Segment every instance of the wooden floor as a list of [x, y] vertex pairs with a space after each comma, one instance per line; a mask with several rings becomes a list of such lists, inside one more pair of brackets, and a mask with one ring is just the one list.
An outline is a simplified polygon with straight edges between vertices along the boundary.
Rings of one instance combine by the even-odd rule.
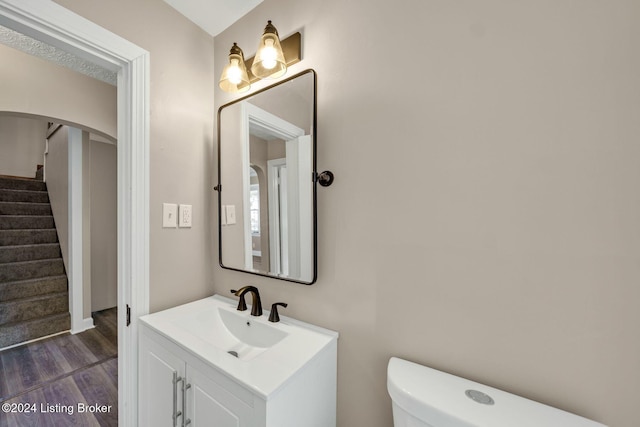
[[59, 426], [117, 426], [117, 314], [115, 308], [93, 314], [95, 328], [75, 335], [65, 334], [53, 337], [0, 352], [0, 427]]

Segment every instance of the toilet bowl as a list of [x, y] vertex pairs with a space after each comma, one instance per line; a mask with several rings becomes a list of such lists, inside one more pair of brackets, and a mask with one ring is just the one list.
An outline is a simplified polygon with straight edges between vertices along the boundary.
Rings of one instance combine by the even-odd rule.
[[607, 427], [601, 424], [576, 415], [487, 386], [401, 359], [393, 357], [389, 361], [387, 375], [387, 388], [392, 401], [394, 427]]

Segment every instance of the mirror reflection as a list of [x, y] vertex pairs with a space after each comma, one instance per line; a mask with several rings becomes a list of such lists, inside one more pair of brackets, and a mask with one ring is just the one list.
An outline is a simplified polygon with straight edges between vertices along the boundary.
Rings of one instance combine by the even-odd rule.
[[219, 195], [220, 263], [223, 267], [308, 284], [314, 283], [316, 277], [315, 230], [315, 185], [313, 179], [315, 171], [314, 147], [315, 109], [315, 73], [309, 70], [262, 91], [221, 107], [218, 116], [219, 148]]

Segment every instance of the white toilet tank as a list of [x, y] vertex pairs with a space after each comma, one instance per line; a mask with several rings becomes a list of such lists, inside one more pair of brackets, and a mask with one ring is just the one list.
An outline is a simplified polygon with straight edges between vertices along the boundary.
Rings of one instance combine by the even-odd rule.
[[394, 357], [389, 360], [387, 385], [393, 406], [394, 427], [607, 427], [601, 424], [576, 415], [487, 386], [404, 360]]

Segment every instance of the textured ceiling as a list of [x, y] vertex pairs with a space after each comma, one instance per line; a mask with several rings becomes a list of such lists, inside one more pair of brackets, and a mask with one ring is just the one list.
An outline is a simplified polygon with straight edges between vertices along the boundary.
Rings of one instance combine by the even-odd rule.
[[37, 40], [31, 38], [13, 30], [0, 26], [0, 43], [29, 54], [44, 59], [115, 86], [117, 83], [117, 74], [92, 63], [81, 59], [76, 56]]

